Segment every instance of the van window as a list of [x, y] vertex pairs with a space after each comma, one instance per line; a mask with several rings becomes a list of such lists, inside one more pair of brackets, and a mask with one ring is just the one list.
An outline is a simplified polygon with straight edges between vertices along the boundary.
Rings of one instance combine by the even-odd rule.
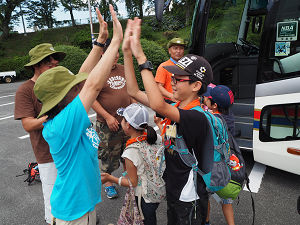
[[288, 104], [267, 106], [262, 109], [261, 114], [260, 126], [259, 133], [259, 137], [260, 141], [265, 142], [281, 141], [300, 140], [300, 102], [295, 104]]

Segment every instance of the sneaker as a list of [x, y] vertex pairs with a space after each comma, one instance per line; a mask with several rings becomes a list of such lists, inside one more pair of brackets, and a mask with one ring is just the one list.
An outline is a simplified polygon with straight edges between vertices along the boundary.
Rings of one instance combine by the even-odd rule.
[[105, 191], [107, 195], [107, 197], [111, 199], [113, 198], [117, 198], [118, 196], [118, 194], [114, 186], [107, 186], [109, 187], [105, 187]]

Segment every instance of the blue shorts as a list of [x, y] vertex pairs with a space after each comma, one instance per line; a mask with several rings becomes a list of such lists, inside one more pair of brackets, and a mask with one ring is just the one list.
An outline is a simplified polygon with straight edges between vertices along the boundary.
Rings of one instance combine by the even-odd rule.
[[222, 204], [232, 204], [233, 202], [234, 201], [230, 198], [226, 199], [222, 199]]

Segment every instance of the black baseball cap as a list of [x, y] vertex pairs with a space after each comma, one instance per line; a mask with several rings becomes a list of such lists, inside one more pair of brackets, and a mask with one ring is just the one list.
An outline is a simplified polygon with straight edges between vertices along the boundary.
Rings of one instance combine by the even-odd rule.
[[163, 66], [166, 70], [175, 75], [180, 75], [193, 76], [198, 80], [207, 85], [211, 83], [213, 79], [213, 74], [212, 69], [208, 61], [203, 57], [197, 55], [191, 54], [187, 54], [178, 61], [175, 65], [171, 66]]

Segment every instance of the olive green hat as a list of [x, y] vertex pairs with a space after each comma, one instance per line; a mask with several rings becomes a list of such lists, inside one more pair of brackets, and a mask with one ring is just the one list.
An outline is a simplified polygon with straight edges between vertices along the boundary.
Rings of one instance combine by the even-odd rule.
[[53, 54], [57, 55], [57, 59], [60, 61], [64, 59], [66, 55], [64, 52], [57, 51], [53, 48], [52, 44], [47, 43], [43, 43], [36, 46], [29, 51], [30, 61], [30, 62], [23, 66], [26, 68], [29, 68], [34, 65], [38, 63], [48, 56]]
[[186, 44], [183, 39], [179, 38], [174, 38], [170, 40], [167, 45], [167, 48], [169, 48], [175, 45], [180, 45], [185, 47], [186, 45]]
[[62, 66], [57, 66], [46, 71], [40, 75], [36, 82], [34, 86], [34, 93], [37, 98], [42, 104], [42, 108], [40, 113], [37, 118], [42, 116], [58, 104], [67, 94], [71, 88], [82, 81], [87, 79], [88, 75], [87, 73], [80, 73], [75, 75], [70, 71], [66, 68]]

